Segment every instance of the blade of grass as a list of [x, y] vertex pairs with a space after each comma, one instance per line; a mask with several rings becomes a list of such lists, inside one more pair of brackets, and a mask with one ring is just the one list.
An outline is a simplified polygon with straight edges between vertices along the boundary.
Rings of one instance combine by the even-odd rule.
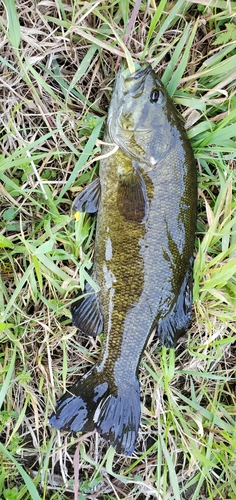
[[23, 287], [34, 268], [34, 264], [32, 262], [27, 269], [18, 283], [7, 305], [6, 306], [5, 311], [4, 311], [2, 320], [4, 321], [7, 317], [9, 312], [12, 310], [10, 309], [14, 309], [14, 303], [17, 298], [20, 294]]
[[23, 468], [8, 450], [4, 447], [2, 443], [0, 441], [0, 450], [3, 456], [4, 456], [14, 464], [25, 483], [31, 496], [32, 500], [41, 500], [38, 492], [33, 481]]
[[167, 0], [161, 0], [158, 5], [154, 15], [152, 19], [151, 20], [147, 36], [145, 46], [141, 55], [141, 61], [145, 59], [149, 44], [150, 41], [154, 31], [158, 23], [167, 3]]
[[152, 53], [154, 51], [154, 47], [158, 46], [160, 40], [163, 35], [168, 29], [171, 25], [174, 20], [179, 14], [183, 14], [187, 10], [189, 6], [189, 2], [187, 2], [183, 0], [178, 0], [177, 2], [173, 4], [173, 7], [166, 17], [166, 18], [162, 23], [162, 24], [158, 30], [158, 33], [152, 42], [152, 43], [149, 49]]
[[11, 360], [9, 366], [8, 364], [7, 374], [1, 388], [0, 393], [0, 408], [1, 408], [3, 404], [8, 391], [9, 391], [10, 382], [14, 371], [15, 365], [16, 356], [16, 352], [17, 346], [15, 345], [12, 350], [12, 355]]
[[76, 178], [81, 171], [85, 165], [89, 157], [92, 153], [94, 146], [99, 135], [105, 118], [101, 118], [97, 124], [94, 128], [89, 138], [87, 143], [84, 148], [84, 149], [75, 165], [71, 175], [70, 176], [62, 190], [58, 198], [57, 203], [60, 203], [64, 195], [68, 190], [74, 182]]
[[20, 25], [16, 8], [15, 1], [13, 0], [3, 0], [4, 5], [7, 12], [8, 22], [8, 26], [9, 40], [12, 46], [16, 52], [18, 52], [19, 44], [20, 46], [21, 34]]
[[173, 464], [172, 460], [165, 443], [163, 438], [162, 435], [157, 436], [159, 437], [161, 444], [162, 449], [168, 468], [168, 474], [170, 483], [172, 486], [173, 490], [175, 493], [175, 500], [181, 500], [180, 492], [179, 487], [178, 480], [176, 474], [175, 468]]
[[[182, 76], [183, 75], [187, 65], [189, 57], [190, 50], [195, 36], [198, 25], [198, 19], [195, 24], [192, 28], [192, 31], [188, 41], [186, 45], [185, 49], [182, 53], [182, 55], [179, 63], [176, 69], [173, 73], [171, 79], [168, 84], [167, 87], [168, 92], [171, 97], [172, 97]], [[178, 46], [178, 44], [176, 48], [177, 50]]]
[[102, 48], [115, 55], [123, 57], [124, 53], [119, 49], [118, 49], [112, 45], [105, 42], [98, 36], [96, 37], [91, 34], [84, 29], [77, 26], [73, 26], [70, 30], [79, 35], [83, 38], [91, 42], [96, 46]]
[[[178, 63], [179, 59], [179, 58], [182, 54], [183, 49], [186, 43], [189, 36], [190, 29], [191, 29], [193, 24], [189, 23], [186, 28], [175, 47], [174, 51], [170, 60], [162, 76], [162, 81], [165, 85], [170, 81], [177, 63]], [[183, 74], [186, 65], [185, 64], [182, 73]], [[182, 57], [180, 62], [182, 63]], [[180, 79], [179, 77], [178, 82]], [[173, 95], [174, 91], [172, 94]]]

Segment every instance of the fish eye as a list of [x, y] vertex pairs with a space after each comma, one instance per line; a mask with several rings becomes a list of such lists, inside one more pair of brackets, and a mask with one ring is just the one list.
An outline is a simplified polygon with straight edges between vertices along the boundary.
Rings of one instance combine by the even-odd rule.
[[150, 94], [150, 101], [153, 102], [158, 102], [160, 93], [159, 94], [159, 90], [156, 88], [152, 89], [152, 90]]

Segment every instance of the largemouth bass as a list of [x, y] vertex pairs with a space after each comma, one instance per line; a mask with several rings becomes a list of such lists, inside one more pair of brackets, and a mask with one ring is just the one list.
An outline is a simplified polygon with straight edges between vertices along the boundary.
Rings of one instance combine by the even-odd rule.
[[[86, 334], [95, 335], [104, 332], [103, 346], [97, 364], [72, 387], [59, 401], [55, 412], [49, 421], [59, 430], [87, 432], [96, 429], [119, 453], [130, 455], [135, 449], [140, 421], [140, 390], [138, 378], [139, 363], [149, 337], [155, 326], [161, 343], [167, 347], [173, 348], [178, 338], [188, 330], [191, 320], [192, 292], [192, 272], [197, 193], [196, 170], [192, 149], [181, 120], [163, 85], [157, 78], [150, 65], [145, 64], [135, 73], [127, 75], [128, 70], [123, 70], [118, 74], [108, 114], [106, 141], [117, 144], [119, 148], [115, 153], [103, 159], [100, 164], [100, 179], [96, 179], [76, 198], [75, 207], [78, 211], [98, 212], [96, 234], [93, 277], [100, 287], [100, 292], [96, 293], [86, 284], [86, 294], [73, 304], [72, 311], [73, 324]], [[111, 152], [114, 145], [105, 148], [104, 153]]]

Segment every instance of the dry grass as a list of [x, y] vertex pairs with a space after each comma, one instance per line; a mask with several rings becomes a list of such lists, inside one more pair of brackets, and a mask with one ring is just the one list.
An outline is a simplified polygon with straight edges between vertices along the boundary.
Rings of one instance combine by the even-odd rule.
[[[0, 496], [6, 500], [47, 498], [167, 500], [190, 499], [236, 499], [236, 450], [235, 411], [236, 255], [236, 165], [235, 161], [236, 113], [235, 83], [236, 79], [236, 36], [235, 32], [236, 2], [220, 1], [184, 2], [142, 1], [133, 31], [127, 44], [129, 57], [134, 61], [148, 60], [163, 79], [188, 124], [199, 172], [199, 206], [195, 269], [195, 321], [187, 338], [181, 338], [175, 353], [160, 347], [153, 335], [139, 369], [142, 392], [142, 418], [139, 441], [134, 458], [120, 457], [96, 434], [73, 438], [57, 434], [48, 424], [48, 417], [58, 396], [95, 361], [101, 340], [80, 337], [71, 325], [70, 305], [92, 266], [94, 219], [85, 217], [75, 220], [71, 212], [72, 201], [79, 190], [90, 181], [97, 166], [96, 159], [100, 154], [104, 122], [113, 86], [117, 57], [122, 54], [122, 41], [135, 3], [127, 0], [110, 2], [69, 2], [6, 0], [0, 6], [0, 121], [1, 145], [0, 168], [1, 223], [0, 242], [1, 377], [0, 450]], [[232, 27], [230, 38], [223, 38], [227, 25]]]

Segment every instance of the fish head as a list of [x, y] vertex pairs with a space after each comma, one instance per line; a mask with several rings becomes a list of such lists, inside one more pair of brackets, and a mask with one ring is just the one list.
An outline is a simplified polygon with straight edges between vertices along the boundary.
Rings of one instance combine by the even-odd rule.
[[130, 74], [128, 69], [122, 69], [118, 74], [109, 110], [107, 123], [108, 133], [111, 140], [116, 143], [123, 152], [128, 156], [140, 162], [140, 161], [152, 166], [158, 163], [168, 152], [172, 144], [176, 127], [173, 122], [173, 114], [169, 109], [174, 107], [162, 83], [160, 82], [149, 64], [144, 64], [140, 69], [132, 74]]

